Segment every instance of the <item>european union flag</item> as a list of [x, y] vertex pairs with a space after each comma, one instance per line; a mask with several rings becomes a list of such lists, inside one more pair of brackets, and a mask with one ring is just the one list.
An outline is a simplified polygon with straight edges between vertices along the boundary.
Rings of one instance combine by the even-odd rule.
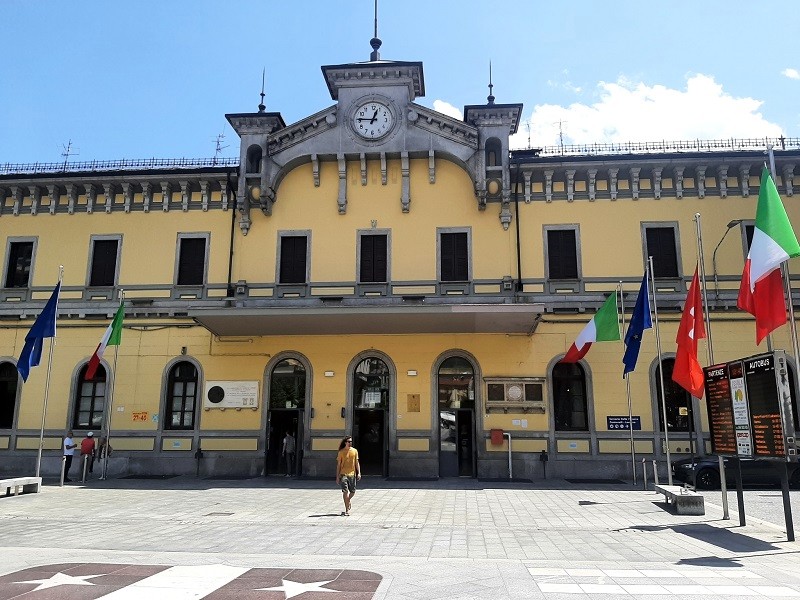
[[59, 282], [53, 291], [50, 298], [25, 338], [25, 343], [17, 364], [17, 369], [25, 382], [28, 377], [31, 368], [40, 364], [44, 338], [55, 337], [58, 300], [60, 291], [61, 282]]
[[628, 373], [635, 370], [636, 363], [638, 359], [641, 341], [643, 335], [644, 329], [652, 328], [647, 279], [647, 270], [645, 272], [638, 295], [633, 314], [626, 333], [624, 341], [626, 348], [623, 358], [623, 362], [625, 366], [623, 376]]

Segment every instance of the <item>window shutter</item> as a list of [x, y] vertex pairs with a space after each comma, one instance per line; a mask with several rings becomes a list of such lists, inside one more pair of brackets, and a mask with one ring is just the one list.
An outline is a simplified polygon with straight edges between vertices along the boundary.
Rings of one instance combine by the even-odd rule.
[[205, 238], [182, 238], [180, 241], [180, 252], [178, 272], [178, 285], [202, 285], [204, 282], [205, 258], [206, 242]]
[[468, 259], [467, 234], [464, 231], [459, 233], [442, 233], [440, 237], [440, 256], [441, 264], [440, 273], [442, 281], [468, 281], [469, 264]]
[[548, 230], [548, 274], [550, 279], [578, 279], [576, 238], [576, 234], [575, 230]]
[[306, 282], [306, 264], [307, 242], [306, 236], [283, 236], [281, 239], [281, 248], [280, 271], [279, 278], [281, 284], [302, 284]]
[[118, 240], [95, 240], [93, 246], [92, 263], [89, 286], [113, 286], [115, 282], [116, 265], [118, 244]]
[[675, 230], [671, 227], [648, 227], [646, 230], [646, 243], [648, 256], [653, 256], [653, 276], [657, 278], [678, 278], [677, 251], [675, 241]]
[[9, 250], [9, 255], [7, 267], [6, 283], [5, 287], [10, 288], [24, 288], [29, 286], [31, 264], [32, 260], [33, 242], [11, 242]]
[[360, 282], [385, 282], [387, 279], [387, 235], [361, 235], [361, 249]]

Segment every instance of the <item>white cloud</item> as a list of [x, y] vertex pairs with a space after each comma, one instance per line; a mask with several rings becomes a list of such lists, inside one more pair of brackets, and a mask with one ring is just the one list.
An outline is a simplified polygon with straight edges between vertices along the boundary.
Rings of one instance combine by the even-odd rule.
[[790, 79], [800, 80], [800, 73], [797, 69], [791, 68], [786, 68], [780, 73]]
[[444, 114], [459, 120], [463, 120], [463, 116], [462, 111], [453, 105], [449, 103], [442, 100], [433, 100], [433, 109], [436, 111]]
[[[712, 139], [759, 137], [779, 137], [783, 129], [777, 124], [767, 121], [758, 111], [763, 102], [753, 98], [731, 96], [710, 76], [698, 74], [688, 78], [686, 88], [682, 90], [668, 88], [662, 85], [649, 86], [622, 78], [613, 83], [599, 82], [597, 86], [598, 101], [592, 104], [574, 103], [567, 107], [555, 105], [535, 105], [529, 120], [531, 144], [535, 147], [559, 145], [559, 121], [562, 127], [564, 144], [581, 144], [638, 141]], [[522, 123], [518, 134], [512, 137], [511, 144], [514, 149], [528, 147], [527, 123]]]

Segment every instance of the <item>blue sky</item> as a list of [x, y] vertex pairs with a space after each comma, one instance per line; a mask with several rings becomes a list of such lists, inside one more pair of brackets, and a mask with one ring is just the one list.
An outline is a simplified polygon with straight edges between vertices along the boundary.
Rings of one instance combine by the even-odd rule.
[[[496, 102], [523, 103], [533, 146], [557, 144], [560, 121], [565, 143], [735, 137], [800, 136], [800, 38], [797, 31], [797, 0], [748, 1], [564, 0], [380, 0], [379, 27], [382, 59], [424, 62], [426, 96], [417, 102], [457, 116], [465, 104], [485, 103], [491, 59]], [[213, 157], [216, 135], [225, 134], [223, 156], [237, 156], [237, 139], [223, 115], [257, 110], [262, 68], [266, 68], [266, 102], [268, 111], [279, 111], [288, 124], [333, 104], [320, 71], [320, 65], [367, 61], [373, 24], [373, 0], [218, 1], [202, 0], [116, 1], [0, 0], [0, 21], [3, 25], [3, 58], [0, 62], [0, 163], [59, 161], [69, 139], [79, 154], [69, 160]], [[523, 125], [514, 145], [527, 146], [528, 127]]]

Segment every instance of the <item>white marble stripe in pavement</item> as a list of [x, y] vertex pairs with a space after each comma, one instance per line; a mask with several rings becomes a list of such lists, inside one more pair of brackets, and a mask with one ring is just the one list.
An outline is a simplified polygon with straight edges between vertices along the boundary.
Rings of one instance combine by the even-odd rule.
[[190, 566], [175, 566], [106, 595], [97, 600], [140, 600], [144, 598], [168, 598], [172, 600], [185, 600], [202, 598], [230, 582], [250, 569], [218, 564], [216, 565]]
[[680, 596], [688, 593], [703, 595], [714, 595], [728, 597], [738, 597], [743, 596], [767, 598], [788, 597], [800, 597], [800, 592], [787, 587], [779, 586], [774, 586], [688, 585], [621, 585], [613, 583], [550, 583], [538, 582], [537, 585], [542, 593], [577, 594], [594, 594], [635, 595], [659, 595]]

